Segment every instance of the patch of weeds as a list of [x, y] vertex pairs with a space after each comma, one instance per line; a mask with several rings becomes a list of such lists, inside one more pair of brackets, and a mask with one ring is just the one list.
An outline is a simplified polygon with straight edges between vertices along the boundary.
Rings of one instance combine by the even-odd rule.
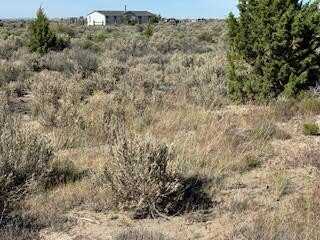
[[273, 177], [274, 183], [275, 194], [278, 200], [283, 196], [288, 194], [289, 192], [290, 194], [291, 183], [290, 179], [288, 177], [285, 173], [281, 172], [277, 172]]
[[300, 110], [300, 112], [301, 112], [306, 115], [315, 115], [320, 114], [320, 98], [316, 96], [311, 95], [302, 98], [300, 102], [299, 101], [298, 106]]
[[313, 123], [305, 123], [303, 126], [303, 131], [304, 135], [309, 136], [315, 136], [319, 135], [320, 131], [320, 129], [318, 125], [319, 124]]
[[273, 118], [278, 121], [287, 121], [291, 120], [294, 116], [296, 116], [299, 109], [297, 105], [297, 100], [293, 99], [285, 99], [283, 100], [279, 100], [274, 102], [270, 105], [272, 110], [272, 114], [271, 112]]
[[249, 202], [248, 198], [237, 196], [235, 196], [232, 200], [229, 207], [231, 212], [234, 213], [240, 213], [246, 211], [249, 207]]
[[215, 214], [214, 211], [210, 210], [204, 210], [202, 211], [198, 211], [187, 214], [185, 216], [186, 221], [190, 224], [197, 223], [204, 223], [209, 221], [213, 218]]
[[77, 169], [74, 163], [68, 160], [62, 160], [58, 159], [52, 163], [51, 167], [48, 173], [44, 182], [45, 182], [45, 188], [48, 189], [62, 184], [66, 184], [71, 182], [75, 182], [80, 180], [89, 174], [85, 171], [81, 171]]
[[242, 156], [236, 161], [232, 164], [231, 169], [234, 171], [236, 171], [242, 174], [250, 171], [261, 166], [262, 163], [257, 156], [248, 153], [243, 156]]
[[251, 170], [257, 168], [261, 166], [261, 162], [257, 157], [248, 155], [248, 156], [245, 157], [246, 167], [247, 165], [247, 170]]
[[264, 121], [260, 123], [259, 123], [257, 127], [251, 130], [251, 132], [252, 136], [256, 139], [266, 140], [267, 141], [273, 139], [285, 140], [290, 138], [290, 135], [281, 129], [273, 123], [268, 121]]

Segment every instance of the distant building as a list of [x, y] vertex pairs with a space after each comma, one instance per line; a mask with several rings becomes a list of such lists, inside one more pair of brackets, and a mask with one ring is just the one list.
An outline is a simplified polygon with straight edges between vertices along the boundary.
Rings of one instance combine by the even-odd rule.
[[141, 23], [139, 24], [147, 23], [154, 17], [156, 17], [156, 15], [147, 11], [93, 11], [87, 15], [87, 22], [88, 26], [103, 25], [101, 26], [108, 25], [119, 24], [127, 22], [132, 22]]

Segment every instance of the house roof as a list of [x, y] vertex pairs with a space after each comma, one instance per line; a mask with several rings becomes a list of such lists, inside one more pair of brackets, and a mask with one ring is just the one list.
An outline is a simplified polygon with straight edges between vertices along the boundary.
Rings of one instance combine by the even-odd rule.
[[94, 11], [88, 14], [90, 15], [92, 13], [97, 12], [106, 16], [121, 16], [125, 14], [126, 13], [132, 13], [138, 16], [153, 16], [155, 15], [147, 11], [126, 11], [128, 12], [122, 11], [103, 11], [97, 10], [99, 11]]

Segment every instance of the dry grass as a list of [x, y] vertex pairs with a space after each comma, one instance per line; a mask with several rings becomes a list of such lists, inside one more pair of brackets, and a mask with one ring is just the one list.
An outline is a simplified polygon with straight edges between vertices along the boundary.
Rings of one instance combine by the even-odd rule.
[[[70, 47], [60, 52], [50, 52], [42, 57], [28, 52], [24, 45], [27, 30], [23, 27], [8, 25], [0, 30], [0, 86], [2, 111], [9, 111], [8, 115], [21, 120], [20, 124], [8, 123], [3, 129], [6, 137], [11, 136], [11, 141], [2, 141], [0, 147], [5, 147], [10, 164], [44, 159], [45, 145], [41, 144], [44, 137], [54, 152], [54, 157], [45, 166], [46, 176], [39, 181], [42, 185], [24, 196], [19, 206], [12, 207], [38, 226], [33, 230], [22, 228], [21, 239], [28, 239], [28, 233], [43, 227], [64, 227], [73, 222], [68, 214], [71, 210], [82, 209], [106, 212], [131, 209], [136, 217], [165, 217], [210, 207], [216, 213], [204, 217], [209, 222], [227, 222], [231, 225], [258, 219], [245, 228], [220, 227], [225, 231], [234, 233], [234, 239], [318, 239], [319, 234], [314, 226], [318, 225], [319, 208], [312, 193], [302, 199], [296, 192], [310, 193], [319, 172], [319, 142], [317, 136], [303, 136], [303, 124], [307, 122], [319, 122], [319, 95], [309, 93], [296, 99], [278, 99], [268, 105], [233, 105], [227, 97], [227, 83], [225, 27], [223, 20], [209, 23], [186, 23], [175, 26], [162, 23], [156, 26], [152, 35], [144, 36], [144, 27], [115, 26], [105, 29], [54, 24], [54, 29], [60, 34], [71, 38]], [[128, 232], [118, 239], [163, 239], [163, 235]], [[41, 164], [30, 164], [22, 169], [29, 177], [34, 173], [42, 172]], [[12, 103], [18, 103], [31, 112], [19, 116]], [[6, 173], [1, 179], [6, 187], [10, 182]], [[4, 232], [13, 238], [11, 230], [1, 230], [0, 235]], [[32, 141], [39, 144], [31, 147]]]
[[165, 235], [158, 233], [151, 232], [140, 230], [136, 230], [132, 229], [134, 230], [128, 230], [121, 233], [114, 237], [114, 240], [165, 240], [170, 239], [165, 236]]
[[267, 212], [263, 213], [250, 225], [241, 228], [234, 233], [235, 235], [233, 239], [239, 239], [239, 235], [243, 239], [253, 240], [286, 239], [294, 240], [311, 239], [319, 239], [320, 235], [319, 229], [318, 227], [320, 222], [319, 215], [319, 188], [315, 185], [314, 191], [307, 195], [299, 197], [286, 205], [282, 206], [275, 212], [269, 213]]

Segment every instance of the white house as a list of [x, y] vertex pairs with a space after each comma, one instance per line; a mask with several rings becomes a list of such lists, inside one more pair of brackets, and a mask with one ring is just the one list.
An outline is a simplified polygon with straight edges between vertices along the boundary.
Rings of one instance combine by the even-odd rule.
[[155, 15], [147, 11], [93, 11], [87, 15], [87, 22], [88, 26], [102, 25], [102, 26], [110, 24], [119, 24], [124, 22], [125, 21], [133, 21], [139, 23], [147, 23], [149, 22], [151, 18], [155, 17]]

